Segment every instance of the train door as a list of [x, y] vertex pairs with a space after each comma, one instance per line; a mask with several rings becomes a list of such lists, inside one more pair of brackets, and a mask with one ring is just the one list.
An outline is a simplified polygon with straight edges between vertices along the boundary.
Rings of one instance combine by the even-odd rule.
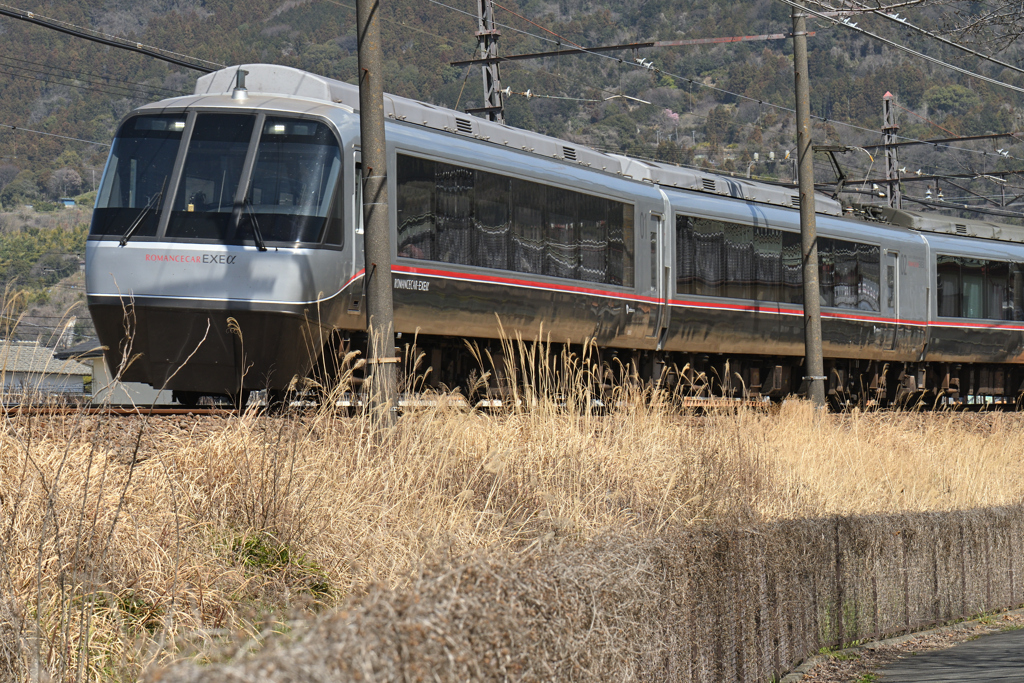
[[883, 268], [884, 290], [883, 299], [886, 315], [893, 321], [892, 325], [891, 338], [886, 340], [888, 349], [896, 349], [900, 332], [900, 269], [901, 261], [899, 251], [887, 249], [883, 261]]
[[664, 343], [668, 324], [668, 268], [663, 265], [667, 260], [668, 242], [663, 238], [664, 232], [664, 216], [651, 212], [647, 235], [649, 240], [650, 258], [649, 283], [649, 296], [657, 301], [650, 302], [653, 309], [650, 316], [650, 325], [647, 336], [648, 339], [657, 339], [657, 347], [659, 351]]

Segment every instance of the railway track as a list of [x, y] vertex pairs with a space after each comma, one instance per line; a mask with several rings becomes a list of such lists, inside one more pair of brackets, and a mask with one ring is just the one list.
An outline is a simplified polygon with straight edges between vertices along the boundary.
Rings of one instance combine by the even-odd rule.
[[[227, 417], [239, 415], [238, 410], [222, 406], [196, 407], [149, 407], [125, 405], [102, 406], [40, 405], [7, 405], [2, 408], [7, 417], [28, 416], [90, 415], [116, 417], [137, 416], [191, 416]], [[510, 402], [499, 399], [483, 399], [472, 405], [462, 397], [448, 397], [405, 395], [398, 400], [398, 410], [403, 413], [444, 407], [462, 410], [477, 410], [485, 412], [500, 412], [511, 407]], [[698, 413], [745, 408], [759, 410], [770, 410], [775, 403], [753, 399], [691, 396], [678, 398], [671, 401], [673, 407], [693, 410]], [[952, 410], [965, 412], [1010, 411], [1018, 408], [1015, 400], [1001, 398], [997, 400], [980, 400], [937, 406], [937, 410]], [[361, 398], [350, 397], [336, 401], [335, 407], [338, 411], [351, 413], [364, 409], [366, 405]], [[275, 413], [317, 410], [318, 406], [311, 402], [295, 401], [286, 410]], [[600, 411], [613, 407], [595, 399], [591, 408]], [[552, 404], [563, 409], [565, 404], [555, 399]], [[520, 400], [517, 407], [524, 408], [525, 404]], [[869, 406], [867, 410], [878, 410], [877, 406]], [[670, 407], [667, 402], [660, 407]]]
[[42, 416], [75, 415], [81, 414], [111, 416], [181, 416], [185, 415], [226, 417], [235, 415], [237, 411], [220, 408], [172, 408], [164, 407], [156, 408], [127, 406], [27, 406], [20, 405], [3, 407], [7, 417], [26, 416]]

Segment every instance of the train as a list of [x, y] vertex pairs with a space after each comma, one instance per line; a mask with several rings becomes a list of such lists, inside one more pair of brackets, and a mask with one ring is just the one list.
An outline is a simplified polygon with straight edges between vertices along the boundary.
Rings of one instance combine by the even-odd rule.
[[[422, 357], [427, 386], [466, 390], [481, 370], [473, 346], [501, 358], [503, 338], [546, 338], [561, 345], [594, 345], [607, 367], [625, 368], [638, 381], [695, 388], [721, 395], [771, 401], [806, 392], [798, 193], [791, 188], [604, 152], [410, 99], [384, 95], [395, 324], [398, 352]], [[99, 189], [86, 246], [87, 304], [109, 367], [119, 379], [171, 390], [177, 401], [192, 406], [208, 396], [240, 401], [257, 389], [278, 395], [337, 366], [340, 356], [365, 349], [366, 337], [358, 88], [353, 85], [285, 66], [245, 63], [199, 77], [194, 94], [146, 104], [120, 122]], [[1024, 227], [871, 206], [847, 205], [819, 192], [816, 196], [823, 348], [829, 396], [837, 405], [887, 405], [906, 400], [1014, 401], [1024, 393]]]

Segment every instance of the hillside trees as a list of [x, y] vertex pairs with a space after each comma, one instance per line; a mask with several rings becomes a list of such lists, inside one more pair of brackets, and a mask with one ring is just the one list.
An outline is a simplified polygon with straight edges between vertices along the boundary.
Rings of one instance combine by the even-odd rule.
[[[638, 68], [629, 52], [512, 62], [502, 65], [502, 83], [515, 91], [567, 99], [508, 97], [506, 117], [511, 125], [568, 137], [576, 142], [655, 158], [690, 159], [700, 136], [718, 150], [706, 162], [713, 166], [744, 154], [791, 149], [793, 129], [785, 110], [794, 104], [790, 40], [657, 49], [638, 53], [658, 66], [659, 73]], [[0, 201], [7, 205], [70, 194], [76, 182], [81, 191], [94, 189], [117, 124], [130, 110], [147, 102], [190, 92], [198, 74], [137, 55], [82, 41], [7, 19], [0, 19], [0, 70], [14, 74], [0, 78], [0, 122], [100, 143], [95, 145], [0, 128], [0, 158], [18, 171], [0, 185]], [[293, 66], [354, 83], [356, 75], [356, 42], [352, 8], [325, 0], [42, 0], [31, 9], [52, 17], [114, 33], [219, 64], [263, 61]], [[834, 136], [817, 122], [815, 135], [857, 145], [877, 142], [882, 95], [889, 89], [901, 104], [953, 131], [1012, 130], [1021, 99], [912, 60], [858, 34], [820, 24], [809, 42], [813, 113], [833, 121]], [[712, 0], [679, 3], [672, 0], [508, 0], [501, 4], [552, 30], [560, 39], [500, 10], [502, 55], [557, 49], [559, 40], [589, 45], [790, 32], [789, 8], [774, 0], [728, 3]], [[476, 57], [475, 18], [433, 4], [414, 0], [387, 0], [382, 6], [387, 91], [459, 109], [481, 105], [480, 68], [452, 68], [448, 62]], [[904, 114], [902, 128], [933, 136], [938, 129]], [[474, 15], [471, 0], [451, 0], [452, 5]], [[650, 105], [607, 99], [619, 94], [654, 103]], [[660, 113], [666, 108], [679, 115], [670, 122]], [[942, 10], [932, 8], [930, 17], [937, 22]], [[867, 130], [841, 127], [846, 122]], [[671, 135], [672, 145], [659, 144]]]

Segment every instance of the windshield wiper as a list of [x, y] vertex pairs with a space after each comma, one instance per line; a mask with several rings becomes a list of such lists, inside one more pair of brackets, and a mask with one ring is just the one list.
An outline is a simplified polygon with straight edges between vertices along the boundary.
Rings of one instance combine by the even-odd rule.
[[167, 177], [165, 176], [164, 181], [159, 192], [151, 196], [145, 207], [144, 207], [135, 220], [122, 236], [119, 243], [123, 247], [127, 244], [128, 240], [132, 237], [148, 213], [161, 201], [165, 187], [166, 187]]
[[246, 198], [245, 205], [252, 223], [253, 239], [259, 251], [264, 252], [268, 250], [263, 239], [258, 223], [255, 212], [251, 203]]

